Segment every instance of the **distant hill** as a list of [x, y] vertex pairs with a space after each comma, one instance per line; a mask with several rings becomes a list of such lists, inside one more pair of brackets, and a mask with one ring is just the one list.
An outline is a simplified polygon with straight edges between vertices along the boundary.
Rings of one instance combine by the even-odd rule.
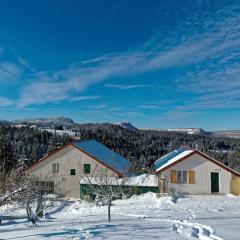
[[214, 131], [209, 133], [209, 136], [214, 137], [224, 137], [233, 138], [240, 139], [240, 130], [226, 130], [224, 131]]
[[199, 135], [209, 137], [218, 137], [231, 138], [240, 139], [240, 130], [232, 130], [214, 131], [206, 131], [201, 128], [176, 128], [162, 129], [158, 129], [154, 128], [156, 129], [141, 129], [144, 130], [161, 131], [161, 132], [165, 131], [168, 132], [172, 132], [185, 134], [192, 135]]
[[126, 129], [133, 131], [135, 131], [139, 130], [135, 127], [129, 122], [119, 122], [121, 123], [117, 123], [115, 124]]
[[230, 130], [216, 131], [212, 131], [208, 132], [203, 130], [204, 129], [198, 128], [172, 128], [174, 129], [169, 129], [166, 131], [172, 132], [185, 133], [193, 135], [201, 135], [211, 137], [216, 137], [233, 138], [240, 139], [240, 130]]
[[172, 132], [186, 133], [189, 134], [206, 134], [206, 133], [203, 129], [199, 128], [169, 128], [171, 129], [167, 129], [167, 131]]
[[2, 119], [0, 119], [0, 124], [10, 124], [12, 122]]
[[48, 118], [30, 118], [26, 119], [16, 120], [12, 123], [17, 124], [30, 124], [39, 126], [43, 127], [47, 127], [60, 126], [58, 125], [65, 126], [73, 126], [77, 124], [72, 120], [72, 119], [64, 117], [52, 117]]
[[[137, 131], [151, 131], [170, 132], [182, 134], [193, 135], [197, 135], [209, 137], [218, 137], [231, 138], [240, 139], [240, 130], [233, 130], [211, 131], [205, 131], [204, 129], [200, 128], [171, 128], [167, 129], [155, 128], [139, 128], [135, 127], [132, 123], [128, 122], [118, 122], [120, 123], [115, 123], [113, 124], [109, 123], [105, 123], [107, 124], [119, 126], [125, 129], [136, 132]], [[83, 125], [79, 123], [75, 123], [72, 119], [65, 117], [51, 117], [47, 118], [31, 118], [16, 120], [12, 122], [0, 119], [0, 123], [8, 124], [21, 125], [36, 125], [37, 127], [46, 128], [51, 128], [53, 129], [58, 126], [61, 126], [68, 130], [73, 131], [81, 125]], [[89, 124], [89, 125], [94, 126], [96, 126], [90, 123]], [[102, 126], [101, 125], [100, 122], [97, 126]]]

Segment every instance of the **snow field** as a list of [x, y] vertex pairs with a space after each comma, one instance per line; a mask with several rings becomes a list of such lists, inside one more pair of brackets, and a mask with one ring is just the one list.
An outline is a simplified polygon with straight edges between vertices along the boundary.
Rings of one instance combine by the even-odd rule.
[[[53, 239], [118, 239], [162, 239], [171, 240], [182, 239], [219, 240], [223, 239], [230, 240], [240, 240], [239, 230], [240, 216], [240, 197], [215, 195], [207, 196], [187, 196], [179, 198], [175, 201], [169, 196], [158, 198], [155, 193], [148, 193], [138, 196], [134, 196], [128, 199], [114, 201], [111, 208], [112, 216], [112, 222], [107, 222], [107, 206], [97, 207], [92, 203], [82, 202], [75, 200], [68, 200], [51, 209], [45, 218], [39, 222], [37, 227], [31, 227], [31, 224], [24, 219], [8, 222], [4, 222], [0, 227], [0, 239], [27, 239], [31, 240], [48, 238]], [[11, 207], [8, 206], [0, 210], [0, 214], [10, 214], [21, 215], [25, 212], [15, 206]]]

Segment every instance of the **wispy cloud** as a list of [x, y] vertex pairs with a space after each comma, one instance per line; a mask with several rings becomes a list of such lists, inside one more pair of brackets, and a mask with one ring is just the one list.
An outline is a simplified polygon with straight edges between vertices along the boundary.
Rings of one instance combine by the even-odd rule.
[[36, 69], [31, 66], [26, 60], [27, 59], [25, 59], [20, 55], [12, 48], [10, 48], [11, 51], [17, 59], [18, 63], [23, 67], [26, 69], [31, 71], [32, 72], [36, 72]]
[[[192, 72], [181, 72], [182, 76], [176, 80], [172, 80], [169, 84], [172, 88], [179, 86], [179, 90], [187, 92], [195, 91], [204, 106], [204, 95], [211, 94], [215, 100], [226, 95], [226, 91], [231, 91], [235, 88], [235, 97], [240, 94], [236, 89], [240, 89], [239, 79], [240, 41], [240, 25], [239, 4], [234, 4], [220, 10], [212, 17], [205, 17], [198, 21], [201, 31], [190, 31], [186, 34], [186, 27], [177, 31], [180, 35], [167, 36], [163, 40], [158, 34], [154, 35], [151, 39], [137, 48], [117, 54], [112, 53], [72, 64], [67, 68], [54, 71], [49, 71], [37, 72], [32, 68], [30, 64], [18, 55], [18, 59], [19, 65], [7, 62], [0, 62], [0, 81], [12, 78], [16, 79], [21, 77], [22, 67], [32, 72], [26, 78], [28, 83], [20, 89], [20, 97], [17, 104], [20, 107], [51, 102], [55, 102], [64, 100], [77, 101], [92, 99], [98, 99], [85, 96], [75, 97], [71, 97], [82, 93], [91, 86], [110, 79], [117, 78], [121, 79], [126, 77], [130, 78], [136, 75], [166, 69], [191, 67]], [[107, 83], [104, 87], [126, 90], [131, 89], [152, 87], [156, 85], [152, 84], [120, 84]], [[238, 103], [233, 96], [228, 96], [229, 103], [235, 101], [235, 105]], [[148, 109], [157, 107], [150, 104], [140, 107]]]
[[146, 88], [156, 86], [156, 84], [131, 84], [133, 85], [129, 84], [104, 84], [104, 86], [110, 88], [114, 88], [124, 90], [126, 90], [138, 88]]
[[152, 105], [140, 105], [139, 108], [150, 110], [153, 110], [160, 109], [160, 106], [151, 104]]
[[[237, 9], [228, 9], [216, 14], [214, 20], [206, 18], [202, 24], [204, 29], [199, 33], [195, 33], [186, 37], [182, 37], [183, 40], [172, 46], [171, 38], [163, 40], [166, 42], [170, 41], [166, 47], [160, 44], [160, 39], [156, 36], [154, 42], [151, 38], [149, 42], [144, 44], [134, 51], [129, 51], [119, 54], [111, 54], [105, 55], [76, 64], [71, 65], [69, 68], [53, 72], [43, 72], [34, 76], [31, 80], [28, 86], [22, 88], [21, 93], [20, 105], [24, 106], [61, 100], [66, 99], [74, 92], [83, 92], [90, 86], [112, 78], [135, 75], [148, 72], [175, 67], [182, 67], [191, 65], [195, 69], [193, 73], [193, 79], [197, 75], [204, 75], [204, 67], [209, 69], [214, 66], [218, 69], [227, 64], [227, 69], [231, 68], [239, 56], [240, 36], [240, 16], [236, 14], [232, 14]], [[154, 85], [130, 84], [113, 84], [109, 83], [104, 86], [124, 90], [145, 87], [150, 87]], [[210, 86], [216, 85], [213, 78], [207, 82], [207, 80], [203, 81], [203, 77], [199, 77], [197, 84], [202, 86], [206, 89]], [[186, 74], [180, 85], [184, 85], [189, 89], [188, 85], [192, 83], [188, 80], [192, 77]], [[231, 76], [236, 76], [233, 71]], [[225, 81], [219, 80], [218, 84]], [[189, 82], [185, 84], [184, 80]], [[219, 75], [221, 80], [223, 77]]]
[[17, 65], [10, 62], [5, 61], [1, 61], [0, 64], [0, 82], [4, 82], [5, 83], [9, 81], [11, 81], [10, 82], [20, 78], [20, 77], [22, 73], [22, 69]]
[[89, 109], [98, 110], [106, 109], [108, 106], [108, 104], [103, 104], [99, 105], [91, 106], [88, 107]]
[[70, 101], [73, 102], [81, 101], [88, 100], [93, 100], [102, 98], [102, 96], [96, 95], [92, 96], [77, 96], [70, 98]]

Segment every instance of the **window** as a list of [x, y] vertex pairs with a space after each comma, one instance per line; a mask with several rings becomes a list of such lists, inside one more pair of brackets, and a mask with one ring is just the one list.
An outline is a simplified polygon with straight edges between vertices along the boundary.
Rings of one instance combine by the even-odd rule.
[[70, 175], [76, 175], [76, 173], [75, 169], [70, 169]]
[[36, 184], [40, 190], [43, 194], [45, 193], [49, 194], [53, 194], [54, 192], [54, 182], [46, 181], [36, 181]]
[[187, 171], [182, 171], [182, 183], [187, 183]]
[[187, 171], [177, 171], [177, 183], [187, 183]]
[[58, 173], [59, 171], [59, 163], [53, 163], [52, 166], [52, 173]]
[[91, 168], [90, 164], [84, 164], [84, 173], [90, 174], [89, 173], [91, 172]]

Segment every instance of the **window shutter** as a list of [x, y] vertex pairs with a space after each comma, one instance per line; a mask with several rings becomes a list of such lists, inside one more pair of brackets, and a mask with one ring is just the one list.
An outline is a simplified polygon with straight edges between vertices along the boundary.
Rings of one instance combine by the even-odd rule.
[[177, 174], [176, 170], [171, 170], [171, 183], [176, 183], [177, 181]]
[[189, 174], [188, 178], [189, 180], [189, 184], [195, 184], [195, 171], [190, 171], [192, 170], [188, 171], [188, 176]]

